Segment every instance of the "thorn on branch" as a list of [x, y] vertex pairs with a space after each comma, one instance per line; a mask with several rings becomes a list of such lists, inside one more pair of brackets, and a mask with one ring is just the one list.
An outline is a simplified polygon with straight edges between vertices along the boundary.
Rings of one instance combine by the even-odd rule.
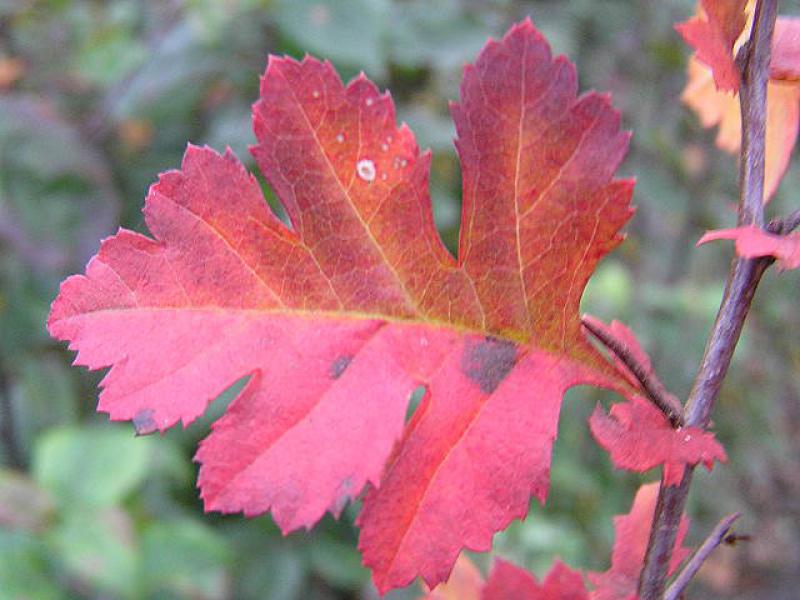
[[647, 367], [640, 362], [626, 344], [612, 335], [606, 330], [599, 327], [589, 318], [584, 315], [581, 319], [582, 324], [590, 333], [616, 356], [630, 371], [637, 379], [646, 395], [666, 416], [674, 428], [681, 427], [684, 423], [682, 408], [676, 397], [669, 392], [651, 368]]
[[[678, 600], [705, 561], [718, 546], [723, 543], [730, 545], [739, 540], [750, 539], [747, 535], [728, 534], [731, 528], [736, 520], [740, 517], [740, 513], [734, 513], [721, 520], [702, 544], [687, 561], [684, 567], [664, 594], [664, 600]], [[729, 543], [729, 539], [735, 540]]]

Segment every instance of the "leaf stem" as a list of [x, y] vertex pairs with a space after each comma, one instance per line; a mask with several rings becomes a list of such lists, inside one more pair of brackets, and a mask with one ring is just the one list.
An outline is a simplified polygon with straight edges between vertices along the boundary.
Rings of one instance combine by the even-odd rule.
[[703, 543], [692, 555], [672, 584], [668, 588], [664, 596], [664, 600], [678, 600], [686, 588], [710, 554], [724, 541], [734, 522], [740, 517], [740, 513], [734, 513], [721, 520], [712, 531]]
[[674, 427], [679, 427], [683, 425], [682, 407], [673, 395], [669, 393], [652, 369], [647, 368], [637, 360], [626, 344], [603, 329], [598, 327], [588, 318], [582, 317], [581, 321], [583, 326], [596, 338], [622, 361], [639, 382], [643, 390], [651, 401], [664, 413]]
[[[763, 205], [767, 83], [772, 38], [777, 12], [777, 0], [760, 0], [756, 5], [752, 33], [744, 56], [740, 100], [742, 119], [742, 145], [740, 159], [740, 186], [739, 225], [764, 226]], [[706, 428], [737, 343], [759, 281], [770, 262], [762, 259], [737, 259], [733, 261], [718, 314], [707, 343], [702, 361], [684, 411], [686, 425]], [[646, 556], [639, 583], [640, 600], [659, 600], [663, 595], [676, 535], [692, 479], [693, 468], [687, 468], [683, 481], [676, 487], [665, 486], [663, 477]]]

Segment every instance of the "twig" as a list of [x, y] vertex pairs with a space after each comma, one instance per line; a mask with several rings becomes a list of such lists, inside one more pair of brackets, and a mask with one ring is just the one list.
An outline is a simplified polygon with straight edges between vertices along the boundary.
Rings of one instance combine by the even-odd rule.
[[636, 378], [649, 398], [667, 417], [675, 428], [683, 426], [683, 417], [681, 407], [676, 398], [668, 392], [666, 388], [654, 372], [640, 363], [630, 350], [627, 345], [603, 329], [599, 328], [589, 319], [582, 317], [581, 322], [584, 327], [605, 346], [619, 358]]
[[726, 542], [728, 533], [735, 521], [740, 517], [740, 513], [736, 513], [726, 517], [718, 523], [700, 547], [695, 551], [681, 571], [667, 590], [664, 596], [664, 600], [678, 600], [685, 589], [694, 577], [704, 562], [719, 545]]
[[782, 219], [776, 219], [770, 222], [767, 227], [767, 230], [772, 233], [781, 235], [785, 235], [790, 233], [800, 225], [800, 209], [797, 209]]
[[[756, 6], [752, 31], [746, 53], [740, 91], [742, 118], [742, 144], [740, 164], [740, 191], [739, 224], [763, 227], [764, 154], [766, 119], [766, 94], [771, 43], [777, 11], [777, 0], [760, 0]], [[770, 263], [762, 259], [735, 259], [732, 264], [722, 302], [705, 350], [704, 355], [684, 412], [686, 425], [707, 428], [714, 405], [727, 371], [760, 278]], [[692, 479], [693, 469], [689, 467], [679, 486], [665, 487], [663, 477], [646, 556], [639, 583], [640, 600], [659, 600], [664, 592], [668, 568], [678, 528]]]

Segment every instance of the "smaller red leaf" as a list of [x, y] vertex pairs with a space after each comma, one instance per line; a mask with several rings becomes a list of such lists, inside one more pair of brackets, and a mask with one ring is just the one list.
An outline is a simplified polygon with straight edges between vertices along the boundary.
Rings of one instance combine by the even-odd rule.
[[734, 59], [734, 45], [744, 29], [746, 22], [745, 6], [748, 0], [731, 0], [723, 2], [712, 0], [701, 0], [701, 13], [683, 23], [679, 23], [676, 28], [687, 43], [696, 50], [697, 58], [711, 68], [717, 89], [724, 91], [737, 91], [740, 84], [740, 75]]
[[502, 560], [496, 560], [484, 589], [480, 600], [505, 600], [509, 599], [532, 600], [588, 600], [589, 596], [586, 590], [581, 572], [570, 569], [558, 559], [541, 584], [532, 573], [509, 562]]
[[664, 478], [668, 486], [680, 484], [687, 463], [693, 465], [702, 462], [710, 471], [715, 460], [725, 462], [727, 458], [724, 450], [712, 434], [696, 427], [673, 428], [663, 413], [645, 399], [635, 396], [631, 401], [613, 405], [608, 416], [599, 404], [589, 420], [591, 430], [598, 443], [611, 454], [612, 461], [617, 468], [643, 472], [660, 465], [664, 465]]
[[778, 262], [779, 269], [795, 269], [800, 268], [800, 233], [794, 233], [784, 236], [771, 234], [753, 226], [746, 226], [737, 228], [709, 231], [697, 242], [698, 246], [708, 242], [722, 239], [735, 240], [736, 244], [736, 254], [743, 258], [753, 258], [767, 256], [773, 256]]
[[[614, 517], [615, 541], [612, 553], [611, 569], [602, 573], [588, 573], [589, 580], [597, 587], [590, 595], [591, 600], [633, 600], [637, 597], [636, 590], [646, 551], [658, 496], [659, 484], [653, 483], [642, 486], [637, 493], [629, 514]], [[682, 546], [689, 524], [688, 520], [684, 515], [679, 526], [670, 564], [669, 575], [673, 573], [691, 551]]]

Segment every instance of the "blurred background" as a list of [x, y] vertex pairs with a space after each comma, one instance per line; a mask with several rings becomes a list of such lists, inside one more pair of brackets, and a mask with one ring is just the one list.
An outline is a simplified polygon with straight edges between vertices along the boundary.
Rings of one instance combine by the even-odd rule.
[[[69, 367], [73, 355], [48, 337], [43, 322], [62, 278], [82, 269], [101, 239], [123, 226], [144, 232], [141, 205], [158, 172], [179, 166], [187, 141], [223, 150], [227, 145], [252, 168], [250, 110], [268, 53], [329, 57], [345, 80], [362, 71], [393, 94], [400, 118], [411, 124], [421, 146], [434, 149], [432, 192], [437, 223], [451, 249], [458, 235], [460, 178], [446, 102], [456, 98], [462, 65], [473, 58], [488, 36], [501, 34], [512, 23], [529, 14], [554, 47], [577, 63], [582, 88], [610, 91], [635, 137], [622, 174], [637, 176], [636, 213], [625, 244], [600, 266], [584, 298], [583, 311], [628, 323], [640, 337], [670, 390], [685, 398], [721, 295], [733, 246], [722, 242], [696, 249], [694, 243], [705, 229], [733, 226], [737, 189], [736, 160], [713, 147], [714, 132], [704, 130], [679, 101], [688, 51], [671, 27], [695, 10], [690, 0], [562, 0], [527, 2], [516, 0], [0, 0], [0, 599], [298, 599], [377, 598], [357, 552], [352, 506], [338, 522], [327, 516], [313, 531], [282, 537], [268, 516], [249, 520], [237, 516], [203, 515], [195, 486], [194, 448], [231, 397], [216, 400], [205, 419], [161, 437], [135, 438], [130, 424], [112, 424], [94, 411], [100, 375]], [[696, 478], [691, 500], [691, 542], [699, 542], [722, 515], [742, 510], [740, 530], [753, 540], [716, 551], [692, 589], [691, 598], [796, 599], [800, 577], [800, 359], [797, 273], [778, 274], [773, 268], [763, 282], [715, 415], [715, 430], [728, 451], [730, 462]], [[530, 516], [496, 537], [495, 552], [542, 575], [557, 555], [576, 569], [606, 570], [612, 541], [612, 515], [627, 512], [638, 484], [656, 477], [616, 472], [590, 435], [585, 420], [596, 402], [611, 398], [588, 390], [573, 390], [564, 404], [548, 506], [532, 505]], [[769, 210], [777, 216], [800, 204], [796, 158]], [[414, 586], [389, 597], [414, 598], [420, 590]], [[798, 1], [781, 3], [781, 12], [799, 12]], [[475, 558], [485, 570], [491, 557]]]

